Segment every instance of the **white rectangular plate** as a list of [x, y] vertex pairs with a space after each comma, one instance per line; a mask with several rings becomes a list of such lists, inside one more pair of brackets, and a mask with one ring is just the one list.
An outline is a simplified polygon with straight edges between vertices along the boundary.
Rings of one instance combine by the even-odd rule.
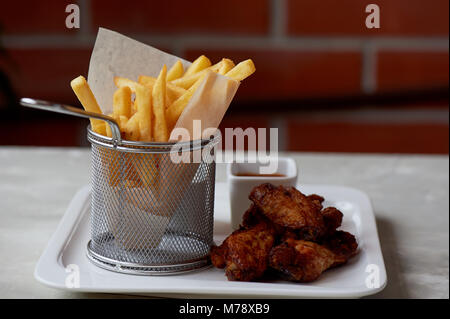
[[[335, 206], [344, 213], [342, 228], [356, 235], [359, 245], [359, 254], [353, 258], [344, 266], [327, 271], [315, 282], [304, 284], [283, 281], [247, 282], [231, 282], [227, 280], [222, 269], [211, 268], [195, 272], [169, 276], [142, 276], [121, 274], [99, 268], [91, 263], [86, 256], [86, 245], [89, 239], [90, 187], [87, 186], [79, 190], [71, 202], [56, 231], [50, 240], [35, 269], [35, 278], [44, 284], [53, 287], [75, 291], [138, 294], [172, 297], [253, 297], [297, 298], [302, 297], [349, 298], [375, 294], [385, 287], [387, 281], [385, 268], [370, 200], [366, 194], [358, 190], [346, 187], [322, 185], [302, 185], [297, 187], [305, 194], [316, 193], [326, 197], [325, 206]], [[229, 210], [228, 188], [226, 183], [216, 183], [214, 239], [219, 244], [231, 232]], [[70, 269], [79, 269], [79, 287], [67, 288], [66, 280], [72, 283]]]

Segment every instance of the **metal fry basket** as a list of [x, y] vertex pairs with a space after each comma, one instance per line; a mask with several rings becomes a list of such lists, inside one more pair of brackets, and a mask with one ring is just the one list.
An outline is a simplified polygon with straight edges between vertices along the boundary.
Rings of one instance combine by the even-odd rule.
[[[208, 258], [210, 247], [213, 242], [213, 226], [215, 171], [214, 151], [221, 136], [217, 135], [210, 139], [181, 143], [150, 143], [120, 141], [97, 134], [88, 128], [88, 138], [92, 147], [91, 239], [87, 247], [87, 255], [93, 263], [103, 268], [123, 273], [160, 275], [191, 271], [208, 266]], [[179, 162], [183, 156], [184, 161]]]
[[150, 143], [123, 141], [118, 124], [113, 118], [102, 114], [90, 112], [68, 105], [29, 98], [22, 98], [19, 103], [23, 106], [81, 117], [106, 121], [111, 129], [112, 138], [97, 134], [88, 127], [88, 138], [92, 146], [91, 238], [87, 246], [87, 255], [93, 263], [103, 268], [123, 273], [160, 275], [191, 271], [208, 266], [208, 258], [210, 247], [213, 242], [213, 225], [215, 174], [215, 147], [221, 139], [219, 131], [209, 139], [178, 143]]

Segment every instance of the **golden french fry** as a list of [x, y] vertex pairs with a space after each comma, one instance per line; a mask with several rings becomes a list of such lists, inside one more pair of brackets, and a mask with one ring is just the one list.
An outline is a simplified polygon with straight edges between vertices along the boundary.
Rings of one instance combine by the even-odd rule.
[[139, 121], [139, 117], [138, 113], [135, 113], [126, 123], [124, 126], [125, 139], [127, 140], [134, 141], [138, 141], [140, 138]]
[[[182, 88], [172, 84], [169, 81], [166, 86], [166, 90], [168, 94], [172, 100], [176, 100], [186, 92], [186, 90]], [[142, 76], [139, 76], [138, 82], [143, 85], [150, 86], [152, 89], [156, 81], [156, 78], [148, 76], [140, 75]]]
[[256, 69], [252, 60], [248, 58], [248, 60], [243, 61], [238, 64], [232, 69], [224, 75], [241, 82], [243, 80], [255, 72]]
[[187, 90], [188, 89], [201, 77], [205, 74], [206, 70], [204, 70], [188, 76], [184, 76], [169, 83], [176, 86]]
[[[111, 138], [112, 136], [112, 132], [111, 128], [109, 124], [107, 124], [106, 127], [106, 136]], [[109, 114], [110, 117], [113, 117], [113, 114]]]
[[141, 141], [151, 142], [152, 138], [152, 127], [151, 123], [152, 119], [151, 117], [152, 111], [152, 91], [149, 87], [142, 85], [138, 85], [136, 88], [136, 97], [135, 102], [137, 105], [137, 113], [136, 113], [139, 118], [139, 122], [140, 140]]
[[190, 87], [188, 91], [179, 98], [171, 105], [167, 108], [166, 113], [166, 119], [168, 130], [170, 133], [177, 121], [179, 117], [188, 103], [190, 99], [196, 90], [202, 82], [206, 73], [202, 77], [197, 80], [195, 84]]
[[128, 118], [127, 117], [123, 115], [119, 115], [119, 117], [117, 121], [118, 121], [121, 132], [124, 132], [124, 129], [128, 121]]
[[122, 180], [124, 180], [126, 185], [139, 186], [141, 183], [140, 177], [133, 164], [135, 155], [134, 153], [125, 153], [122, 156], [125, 165], [122, 168], [123, 175]]
[[192, 75], [193, 74], [198, 72], [211, 66], [211, 62], [206, 56], [202, 55], [199, 57], [193, 62], [192, 63], [186, 71], [183, 77]]
[[139, 176], [142, 183], [145, 187], [155, 186], [154, 189], [156, 189], [156, 184], [158, 181], [158, 177], [159, 173], [158, 168], [158, 162], [157, 155], [153, 154], [148, 154], [142, 153], [144, 154], [135, 153], [133, 159], [134, 167]]
[[94, 132], [98, 133], [99, 134], [106, 136], [106, 127], [109, 126], [106, 122], [101, 121], [100, 123], [96, 125], [96, 129], [93, 128]]
[[229, 63], [228, 61], [233, 61], [226, 59], [222, 59], [221, 61], [205, 69], [193, 74], [186, 76], [186, 75], [181, 78], [175, 80], [171, 82], [170, 83], [178, 87], [180, 87], [186, 89], [186, 90], [190, 88], [193, 84], [197, 82], [197, 80], [205, 75], [208, 70], [218, 73], [223, 66], [224, 62], [224, 60], [229, 60], [226, 62]]
[[118, 169], [119, 165], [118, 157], [118, 153], [111, 149], [105, 148], [100, 148], [99, 150], [102, 163], [106, 170], [109, 181], [110, 186], [117, 186], [119, 182], [120, 178], [120, 173]]
[[208, 69], [216, 73], [218, 73], [221, 68], [223, 64], [225, 59], [222, 59], [222, 60], [215, 64], [209, 67]]
[[132, 116], [137, 112], [136, 105], [133, 100], [132, 102], [131, 100], [131, 116]]
[[107, 169], [109, 180], [110, 186], [118, 186], [122, 182], [127, 184], [140, 185], [140, 180], [139, 176], [136, 171], [133, 164], [134, 160], [134, 153], [119, 153], [111, 149], [106, 148], [101, 150], [102, 161]]
[[154, 83], [156, 82], [156, 78], [150, 76], [140, 75], [138, 78], [138, 82], [139, 84], [147, 86], [153, 88]]
[[165, 97], [166, 101], [165, 106], [166, 108], [173, 103], [176, 99], [173, 95], [168, 94], [167, 87], [166, 85], [166, 95], [165, 93], [166, 99]]
[[183, 65], [179, 59], [170, 69], [167, 73], [166, 81], [171, 81], [179, 78], [183, 76], [184, 70]]
[[161, 70], [153, 89], [152, 95], [153, 103], [152, 107], [154, 118], [153, 134], [155, 142], [166, 142], [168, 139], [168, 134], [165, 116], [165, 108], [166, 86], [166, 81], [167, 69], [165, 64]]
[[129, 87], [134, 94], [136, 90], [136, 87], [139, 83], [123, 77], [116, 77], [118, 76], [114, 77], [114, 82], [117, 88], [125, 87]]
[[[180, 95], [172, 90], [168, 89], [168, 82], [166, 85], [166, 95], [168, 103], [174, 103], [172, 102], [179, 98], [182, 94]], [[187, 91], [185, 90], [183, 94]]]
[[[121, 133], [125, 133], [125, 128], [128, 121], [128, 119], [126, 116], [122, 115], [118, 115], [114, 113], [113, 113], [109, 115], [109, 116], [115, 119], [119, 127]], [[108, 137], [112, 137], [112, 132], [111, 128], [109, 124], [106, 124], [106, 134]]]
[[118, 89], [117, 89], [113, 96], [113, 113], [118, 119], [121, 115], [129, 118], [131, 115], [131, 98], [132, 92], [129, 86], [123, 86]]
[[[81, 103], [85, 110], [89, 112], [98, 113], [102, 114], [101, 110], [97, 102], [95, 97], [90, 88], [86, 80], [83, 76], [80, 76], [71, 81], [71, 86], [74, 92]], [[106, 126], [104, 122], [100, 120], [96, 119], [90, 119], [91, 124], [93, 131], [99, 134], [106, 135]]]
[[223, 58], [221, 62], [222, 62], [221, 66], [218, 72], [219, 74], [224, 75], [232, 69], [235, 65], [233, 61], [229, 59], [225, 58]]
[[[111, 186], [118, 186], [120, 182], [123, 182], [137, 186], [139, 185], [140, 179], [133, 165], [133, 153], [121, 153], [105, 148], [100, 151], [100, 155], [103, 163], [107, 169], [107, 173], [109, 178], [109, 182]], [[118, 116], [114, 114], [109, 115], [114, 118], [119, 125], [121, 133], [125, 133], [126, 128], [127, 126], [128, 118], [122, 115]], [[112, 137], [110, 126], [106, 124], [106, 128], [107, 136]], [[139, 128], [136, 124], [136, 128], [132, 128], [132, 132], [137, 132], [139, 135]], [[137, 124], [138, 122], [134, 121]]]
[[126, 116], [122, 115], [116, 116], [118, 115], [113, 115], [114, 118], [119, 125], [120, 132], [124, 134], [125, 132], [125, 128], [127, 124], [128, 120], [128, 118]]
[[[134, 175], [132, 179], [127, 179], [125, 182], [125, 187], [130, 188], [134, 188], [142, 186], [141, 184], [142, 184], [138, 175]], [[134, 165], [132, 169], [135, 173]]]

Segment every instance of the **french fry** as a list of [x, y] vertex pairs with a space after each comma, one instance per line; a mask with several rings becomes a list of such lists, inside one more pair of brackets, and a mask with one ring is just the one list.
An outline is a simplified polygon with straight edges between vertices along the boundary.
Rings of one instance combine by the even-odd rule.
[[128, 119], [131, 115], [131, 96], [132, 92], [130, 87], [128, 86], [123, 86], [118, 89], [117, 89], [113, 96], [113, 114], [119, 119], [120, 116], [124, 116]]
[[[80, 76], [71, 81], [71, 86], [74, 92], [82, 105], [86, 111], [100, 114], [102, 113], [94, 95], [91, 90], [86, 80], [83, 76]], [[104, 135], [106, 134], [106, 126], [104, 122], [100, 120], [96, 119], [90, 119], [91, 124], [93, 131], [99, 134]]]
[[202, 55], [196, 59], [189, 67], [186, 71], [183, 77], [185, 77], [193, 74], [198, 72], [211, 66], [211, 62], [206, 56]]
[[[186, 90], [182, 88], [172, 84], [169, 82], [166, 87], [166, 91], [168, 95], [170, 100], [175, 100], [177, 99], [185, 93], [186, 93]], [[138, 82], [143, 85], [150, 86], [152, 89], [156, 81], [156, 78], [148, 76], [140, 75], [142, 76], [139, 76]]]
[[[131, 116], [130, 118], [124, 115], [120, 115], [118, 110], [123, 110], [122, 108], [116, 107], [115, 100], [113, 98], [113, 110], [117, 112], [112, 114], [112, 116], [118, 123], [123, 137], [127, 140], [138, 141], [140, 137], [139, 122], [139, 117], [134, 109], [134, 104], [131, 100], [131, 88], [126, 86], [121, 88], [127, 88], [130, 94], [126, 101], [121, 103], [127, 103], [129, 100], [129, 112]], [[141, 184], [140, 178], [132, 163], [134, 162], [134, 154], [130, 153], [124, 153], [122, 159], [125, 164], [124, 168], [125, 175], [122, 174], [121, 178], [128, 187], [137, 187]], [[113, 162], [110, 165], [110, 180], [113, 186], [117, 186], [120, 175], [116, 172], [121, 168], [117, 163]], [[108, 130], [107, 134], [111, 134], [109, 126], [107, 124]], [[124, 94], [128, 97], [128, 91]], [[116, 94], [114, 96], [115, 99]]]
[[[109, 115], [109, 116], [115, 119], [119, 126], [120, 131], [121, 133], [125, 133], [125, 129], [128, 119], [126, 116], [120, 115], [118, 115], [113, 113]], [[112, 132], [111, 128], [109, 124], [106, 124], [106, 136], [108, 137], [112, 137]]]
[[233, 69], [235, 65], [233, 61], [229, 59], [225, 58], [223, 58], [221, 62], [222, 62], [221, 66], [218, 72], [219, 74], [224, 75], [232, 69]]
[[248, 60], [243, 61], [238, 64], [232, 69], [224, 75], [241, 82], [243, 80], [255, 72], [256, 69], [252, 60], [248, 58]]
[[133, 100], [132, 102], [131, 100], [131, 116], [132, 116], [137, 112], [136, 105]]
[[154, 124], [153, 128], [154, 128], [153, 134], [155, 142], [166, 142], [168, 139], [168, 133], [165, 116], [165, 110], [166, 88], [166, 83], [167, 69], [165, 64], [161, 70], [153, 89], [152, 96], [153, 102], [153, 106]]
[[166, 81], [171, 81], [179, 78], [183, 76], [184, 70], [183, 65], [179, 59], [170, 69], [167, 73]]
[[205, 74], [204, 69], [203, 71], [195, 73], [191, 75], [185, 77], [183, 76], [182, 78], [175, 80], [171, 82], [170, 83], [179, 87], [187, 90], [188, 89], [203, 75]]
[[142, 184], [138, 173], [135, 168], [133, 164], [135, 155], [134, 153], [125, 153], [123, 154], [122, 155], [123, 165], [121, 169], [122, 169], [122, 181], [128, 186], [134, 187], [138, 186]]
[[225, 59], [222, 59], [222, 60], [215, 64], [209, 67], [208, 69], [214, 72], [218, 73], [221, 68], [223, 64]]
[[221, 61], [205, 69], [193, 74], [186, 76], [186, 75], [181, 78], [175, 80], [170, 83], [176, 86], [183, 88], [187, 90], [188, 89], [195, 83], [196, 83], [198, 79], [204, 76], [208, 70], [218, 73], [223, 66], [224, 64], [224, 60], [228, 60], [227, 62], [228, 66], [230, 61], [232, 64], [232, 61], [228, 59], [222, 59]]
[[120, 128], [121, 132], [124, 132], [124, 129], [128, 121], [128, 118], [126, 116], [120, 115], [118, 121]]
[[167, 85], [166, 88], [165, 99], [166, 101], [165, 106], [166, 108], [174, 102], [177, 98], [174, 96], [169, 94], [167, 90]]
[[[117, 152], [105, 148], [102, 152], [102, 160], [108, 169], [109, 182], [111, 186], [118, 186], [121, 181], [129, 185], [138, 186], [141, 181], [133, 165], [133, 153], [124, 153], [119, 157]], [[128, 122], [128, 118], [126, 116], [122, 115], [111, 114], [110, 116], [114, 118], [119, 125], [121, 133], [126, 134], [126, 130]], [[131, 132], [139, 134], [138, 122], [134, 119], [135, 127], [131, 127]], [[111, 138], [111, 129], [109, 125], [106, 125], [107, 136]], [[126, 139], [133, 140], [133, 135], [130, 137], [126, 135]]]
[[118, 186], [120, 182], [131, 183], [134, 185], [139, 185], [141, 181], [133, 165], [134, 160], [133, 159], [134, 153], [119, 153], [111, 149], [105, 148], [101, 150], [102, 163], [103, 162], [107, 169], [107, 173], [109, 178], [109, 184], [112, 186]]
[[108, 126], [106, 122], [102, 121], [100, 123], [96, 125], [96, 129], [93, 128], [94, 132], [98, 133], [99, 134], [106, 136], [106, 127]]
[[137, 105], [137, 114], [139, 121], [140, 141], [152, 142], [152, 138], [152, 105], [152, 91], [149, 87], [142, 85], [137, 85], [136, 88], [136, 97], [135, 102]]
[[123, 115], [119, 115], [119, 116], [113, 114], [113, 117], [119, 125], [119, 128], [121, 133], [125, 133], [125, 128], [128, 121], [128, 119], [127, 117]]
[[102, 148], [99, 150], [100, 154], [102, 163], [106, 169], [106, 170], [108, 177], [110, 186], [117, 186], [120, 180], [120, 171], [118, 170], [119, 164], [119, 157], [118, 153], [111, 149], [106, 148]]
[[204, 76], [198, 79], [195, 84], [190, 87], [188, 91], [179, 98], [171, 105], [167, 108], [166, 113], [166, 117], [167, 125], [169, 130], [167, 131], [171, 132], [177, 121], [179, 117], [188, 103], [190, 99], [196, 90], [202, 82], [206, 74], [205, 72]]
[[133, 162], [135, 170], [138, 174], [140, 180], [145, 187], [153, 187], [154, 190], [156, 190], [159, 175], [158, 166], [158, 162], [157, 155], [153, 154], [145, 154], [136, 153], [133, 158]]
[[125, 139], [127, 140], [134, 141], [138, 141], [140, 138], [139, 121], [139, 117], [138, 113], [135, 113], [126, 123], [124, 126]]
[[[133, 163], [134, 178], [129, 178], [131, 184], [135, 185], [139, 185], [141, 184], [148, 187], [154, 184], [157, 179], [158, 173], [156, 169], [156, 163], [149, 169], [148, 159], [154, 159], [150, 155], [152, 154], [137, 154], [131, 153], [127, 155], [129, 162]], [[139, 111], [129, 119], [124, 127], [125, 137], [126, 140], [137, 141], [141, 140], [140, 119], [140, 115]], [[149, 90], [145, 86], [144, 91]], [[139, 87], [137, 92], [140, 91]], [[137, 175], [139, 177], [138, 181]]]
[[204, 70], [194, 74], [177, 79], [169, 83], [171, 83], [171, 84], [184, 89], [186, 90], [190, 88], [197, 80], [205, 74], [206, 70]]
[[114, 77], [114, 82], [117, 88], [125, 87], [129, 87], [134, 94], [136, 91], [136, 87], [139, 83], [123, 77], [116, 77], [118, 76]]
[[[112, 132], [111, 128], [109, 124], [107, 124], [106, 127], [106, 136], [111, 138], [112, 136]], [[112, 114], [108, 115], [112, 117]]]

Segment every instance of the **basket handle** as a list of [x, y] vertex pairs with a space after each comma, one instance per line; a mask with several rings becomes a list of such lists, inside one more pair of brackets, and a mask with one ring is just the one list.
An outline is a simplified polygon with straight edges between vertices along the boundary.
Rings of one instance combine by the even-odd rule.
[[49, 111], [71, 115], [86, 118], [93, 118], [105, 121], [110, 125], [111, 129], [113, 142], [114, 146], [121, 144], [121, 135], [120, 131], [119, 126], [116, 121], [112, 117], [108, 116], [98, 113], [88, 112], [76, 107], [71, 106], [63, 104], [57, 103], [41, 100], [29, 98], [21, 98], [19, 103], [23, 106]]

